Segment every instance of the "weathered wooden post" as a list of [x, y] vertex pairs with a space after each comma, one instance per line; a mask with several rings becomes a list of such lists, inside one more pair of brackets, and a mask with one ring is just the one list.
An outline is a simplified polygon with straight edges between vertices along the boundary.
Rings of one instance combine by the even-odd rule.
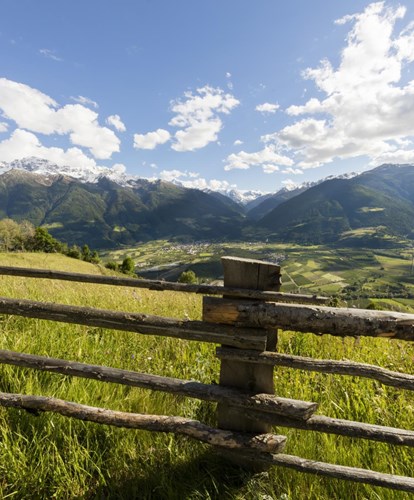
[[[223, 257], [222, 262], [224, 273], [224, 286], [229, 287], [268, 291], [279, 291], [281, 283], [280, 276], [280, 266], [262, 261], [232, 257]], [[251, 363], [235, 360], [226, 360], [221, 360], [220, 385], [234, 387], [249, 392], [274, 394], [273, 367], [268, 365]], [[218, 427], [224, 429], [255, 433], [265, 433], [271, 431], [271, 425], [264, 422], [251, 420], [243, 415], [243, 410], [232, 406], [226, 403], [219, 403], [217, 410]], [[251, 460], [242, 457], [238, 454], [225, 452], [226, 457], [239, 465], [251, 468], [263, 470], [263, 466], [259, 467]], [[277, 330], [263, 330], [263, 336], [267, 337], [266, 350], [276, 350]], [[254, 333], [258, 334], [258, 329], [254, 328]], [[205, 308], [203, 315], [207, 315]]]

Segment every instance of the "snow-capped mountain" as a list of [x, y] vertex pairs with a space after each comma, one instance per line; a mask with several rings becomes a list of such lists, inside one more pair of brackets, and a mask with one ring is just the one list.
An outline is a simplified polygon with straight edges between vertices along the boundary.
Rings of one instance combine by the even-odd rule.
[[101, 177], [106, 177], [122, 186], [126, 186], [134, 178], [125, 174], [125, 167], [110, 168], [94, 166], [86, 168], [79, 168], [71, 166], [61, 166], [53, 163], [47, 160], [35, 157], [27, 157], [20, 160], [15, 160], [11, 162], [0, 162], [0, 174], [13, 169], [18, 169], [45, 176], [56, 175], [62, 175], [76, 179], [82, 182], [96, 183]]
[[[56, 175], [62, 175], [73, 178], [81, 182], [96, 183], [104, 176], [122, 187], [133, 187], [139, 181], [139, 177], [126, 174], [125, 167], [120, 165], [111, 168], [96, 166], [79, 167], [58, 165], [47, 160], [35, 157], [29, 157], [18, 160], [10, 162], [0, 162], [0, 174], [13, 169], [18, 169], [45, 176]], [[229, 198], [236, 203], [240, 205], [246, 206], [250, 209], [254, 207], [256, 203], [263, 201], [269, 196], [278, 195], [293, 191], [303, 191], [320, 183], [335, 178], [342, 178], [349, 179], [357, 175], [357, 173], [353, 173], [336, 176], [330, 176], [324, 179], [313, 182], [307, 182], [297, 185], [292, 183], [273, 193], [264, 193], [260, 191], [252, 190], [238, 190], [233, 188], [213, 190]], [[186, 186], [178, 180], [174, 180], [173, 183], [184, 188]], [[204, 192], [211, 193], [213, 189], [203, 189]]]
[[[264, 193], [260, 191], [248, 190], [238, 190], [233, 188], [231, 189], [219, 189], [215, 191], [225, 196], [226, 196], [238, 204], [246, 205], [250, 202], [264, 195]], [[205, 192], [209, 193], [214, 192], [212, 189], [206, 189]]]

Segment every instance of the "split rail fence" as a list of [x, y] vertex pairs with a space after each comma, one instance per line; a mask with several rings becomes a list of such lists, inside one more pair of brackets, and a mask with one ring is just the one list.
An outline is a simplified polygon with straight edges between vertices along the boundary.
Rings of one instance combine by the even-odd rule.
[[180, 320], [138, 313], [130, 313], [6, 298], [0, 298], [0, 313], [154, 335], [221, 344], [216, 351], [221, 363], [219, 385], [213, 385], [11, 351], [0, 350], [0, 363], [165, 392], [217, 403], [217, 429], [187, 418], [122, 412], [93, 407], [49, 397], [0, 392], [0, 406], [58, 413], [62, 415], [88, 421], [123, 427], [181, 434], [213, 445], [231, 461], [257, 470], [277, 465], [311, 473], [407, 491], [414, 492], [414, 478], [381, 473], [370, 470], [320, 462], [282, 453], [286, 440], [285, 436], [272, 433], [272, 426], [294, 428], [378, 441], [398, 445], [414, 447], [414, 431], [334, 418], [317, 414], [317, 403], [275, 396], [273, 370], [277, 366], [334, 374], [358, 376], [374, 379], [383, 384], [406, 390], [414, 390], [414, 375], [391, 371], [377, 366], [345, 361], [321, 360], [277, 353], [277, 329], [340, 336], [363, 336], [391, 338], [407, 341], [414, 341], [414, 315], [390, 312], [327, 307], [325, 297], [284, 293], [280, 292], [280, 267], [274, 264], [248, 259], [223, 257], [224, 286], [196, 285], [8, 267], [0, 267], [0, 275], [53, 279], [159, 290], [170, 290], [203, 294], [203, 321]]

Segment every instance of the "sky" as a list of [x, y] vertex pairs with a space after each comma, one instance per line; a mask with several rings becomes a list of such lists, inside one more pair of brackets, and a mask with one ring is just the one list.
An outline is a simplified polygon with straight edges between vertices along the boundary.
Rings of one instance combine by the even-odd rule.
[[384, 163], [414, 163], [414, 4], [407, 0], [370, 2], [358, 0], [210, 0], [205, 2], [190, 0], [0, 0], [0, 162], [34, 156], [85, 170], [106, 167], [135, 176], [180, 181], [187, 187], [274, 192], [281, 188], [349, 172], [362, 171]]

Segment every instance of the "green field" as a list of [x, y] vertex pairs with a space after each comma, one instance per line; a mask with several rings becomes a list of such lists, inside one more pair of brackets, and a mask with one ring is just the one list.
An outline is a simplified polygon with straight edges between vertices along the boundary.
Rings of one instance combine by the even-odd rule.
[[176, 280], [183, 270], [192, 269], [202, 282], [220, 279], [222, 272], [220, 256], [229, 255], [259, 259], [275, 262], [281, 264], [282, 280], [282, 291], [302, 293], [316, 293], [338, 297], [343, 305], [366, 307], [371, 303], [376, 303], [372, 299], [386, 298], [393, 299], [393, 309], [397, 310], [401, 303], [401, 311], [406, 311], [412, 303], [414, 313], [414, 282], [413, 249], [409, 246], [392, 250], [349, 248], [338, 248], [322, 246], [306, 246], [251, 242], [227, 243], [206, 243], [178, 244], [163, 240], [147, 243], [134, 247], [103, 253], [103, 259], [121, 262], [126, 255], [131, 255], [136, 262], [138, 274], [153, 279]]
[[[36, 498], [213, 499], [292, 500], [371, 499], [409, 499], [411, 495], [380, 488], [304, 474], [277, 467], [261, 474], [253, 475], [229, 465], [207, 446], [183, 437], [115, 428], [77, 421], [50, 414], [34, 415], [18, 410], [0, 408], [0, 498], [32, 499]], [[214, 354], [215, 346], [179, 340], [2, 315], [1, 320], [0, 348], [210, 383], [217, 382], [219, 364]], [[276, 368], [274, 377], [277, 395], [319, 402], [319, 414], [409, 429], [414, 427], [414, 398], [411, 392], [392, 389], [374, 381]], [[0, 365], [0, 390], [6, 392], [47, 395], [81, 403], [132, 412], [181, 415], [215, 425], [215, 405], [177, 396]], [[317, 289], [332, 286], [339, 290], [348, 284], [368, 278], [374, 269], [382, 272], [382, 284], [400, 282], [387, 271], [391, 269], [404, 274], [411, 263], [409, 253], [376, 255], [359, 254], [352, 257], [317, 247], [309, 247], [306, 255], [299, 246], [287, 250], [275, 245], [262, 249], [242, 244], [224, 248], [217, 243], [217, 248], [204, 247], [200, 253], [227, 254], [246, 254], [260, 258], [273, 254], [284, 255], [282, 270], [289, 290], [314, 290], [308, 283], [318, 281]], [[201, 296], [45, 280], [28, 279], [0, 276], [1, 296], [49, 301], [183, 318], [199, 319], [201, 314]], [[278, 428], [277, 431], [288, 436], [286, 452], [307, 458], [391, 473], [412, 476], [414, 455], [412, 449], [330, 435]], [[347, 359], [376, 364], [394, 370], [413, 373], [414, 348], [411, 343], [378, 339], [338, 339], [328, 336], [319, 336], [280, 331], [279, 352], [334, 359]], [[107, 273], [103, 268], [58, 255], [32, 254], [0, 254], [0, 264], [90, 273]], [[160, 251], [159, 243], [154, 243], [152, 258], [147, 248], [138, 247], [141, 257], [153, 260], [153, 266], [167, 263]], [[410, 299], [389, 299], [411, 310]], [[196, 260], [210, 259], [210, 256], [190, 255]], [[299, 276], [304, 276], [303, 285], [294, 284]], [[354, 266], [357, 262], [368, 265], [357, 270]], [[408, 280], [404, 285], [411, 290]]]

